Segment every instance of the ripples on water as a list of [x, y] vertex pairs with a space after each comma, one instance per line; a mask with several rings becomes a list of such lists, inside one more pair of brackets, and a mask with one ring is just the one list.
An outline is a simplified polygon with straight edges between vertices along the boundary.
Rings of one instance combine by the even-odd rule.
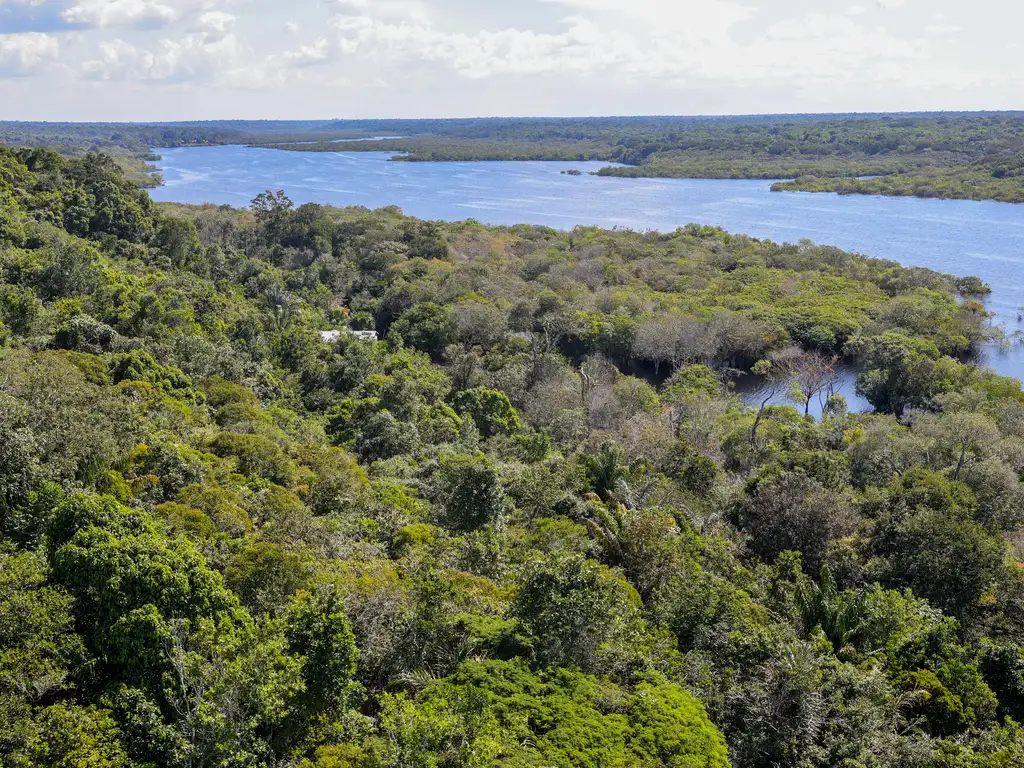
[[[731, 231], [787, 243], [807, 239], [848, 250], [959, 275], [977, 275], [994, 288], [986, 304], [1009, 334], [1018, 328], [1017, 307], [1024, 305], [1024, 204], [808, 193], [772, 193], [767, 180], [624, 179], [586, 175], [608, 164], [599, 162], [492, 162], [448, 163], [388, 162], [392, 153], [306, 153], [223, 146], [154, 150], [164, 158], [158, 163], [166, 184], [149, 192], [159, 201], [244, 205], [265, 188], [284, 189], [296, 203], [315, 202], [328, 205], [399, 206], [407, 214], [428, 219], [459, 220], [471, 217], [489, 224], [531, 223], [561, 228], [583, 225], [669, 231], [691, 222], [720, 226]], [[1024, 347], [1016, 343], [1005, 349], [987, 349], [984, 361], [1002, 374], [1024, 379]], [[569, 167], [586, 172], [581, 177], [560, 174]], [[843, 392], [853, 394], [848, 381]]]

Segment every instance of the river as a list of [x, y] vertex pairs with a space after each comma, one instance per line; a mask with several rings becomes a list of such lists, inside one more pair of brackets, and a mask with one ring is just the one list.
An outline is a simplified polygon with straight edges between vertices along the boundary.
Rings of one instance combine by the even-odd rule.
[[[730, 231], [787, 243], [806, 239], [848, 250], [959, 275], [975, 275], [989, 283], [994, 291], [985, 303], [1009, 334], [1018, 329], [1017, 308], [1024, 305], [1024, 205], [990, 202], [770, 192], [770, 180], [623, 179], [586, 174], [608, 164], [599, 162], [390, 162], [390, 153], [363, 152], [307, 153], [229, 146], [156, 149], [165, 184], [149, 192], [158, 201], [244, 205], [267, 188], [284, 190], [294, 202], [375, 207], [398, 205], [407, 215], [440, 220], [476, 219], [489, 224], [531, 223], [563, 228], [584, 225], [668, 231], [691, 222], [721, 226]], [[984, 362], [1002, 374], [1024, 379], [1024, 344], [986, 349]], [[571, 167], [586, 172], [579, 177], [560, 174]], [[849, 382], [843, 392], [853, 394]]]

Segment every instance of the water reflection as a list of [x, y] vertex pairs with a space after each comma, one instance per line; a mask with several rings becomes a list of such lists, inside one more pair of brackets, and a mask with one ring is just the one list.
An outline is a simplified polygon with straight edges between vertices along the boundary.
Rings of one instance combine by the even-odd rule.
[[[866, 399], [856, 393], [856, 378], [860, 371], [855, 365], [841, 364], [836, 366], [837, 381], [830, 390], [811, 398], [809, 412], [814, 418], [819, 419], [830, 394], [842, 395], [846, 399], [850, 413], [870, 412], [872, 408]], [[762, 399], [761, 395], [766, 382], [765, 377], [749, 372], [738, 374], [732, 381], [733, 390], [746, 403], [752, 405], [760, 405]], [[802, 412], [805, 405], [791, 399], [783, 392], [773, 397], [769, 402], [773, 405], [791, 405]]]

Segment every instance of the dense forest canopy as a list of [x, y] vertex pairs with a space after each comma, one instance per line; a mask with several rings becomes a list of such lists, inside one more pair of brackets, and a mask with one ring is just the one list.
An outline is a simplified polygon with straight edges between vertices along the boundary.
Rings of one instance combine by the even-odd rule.
[[[693, 225], [668, 233], [422, 222], [390, 209], [294, 207], [283, 191], [260, 194], [250, 208], [156, 205], [105, 156], [0, 149], [0, 764], [7, 766], [294, 766], [304, 768], [558, 768], [998, 767], [1024, 764], [1024, 570], [1018, 558], [1024, 495], [1024, 394], [1019, 383], [964, 361], [988, 333], [980, 283], [807, 243], [784, 245]], [[852, 415], [831, 388], [841, 359], [861, 365], [858, 386], [876, 412]], [[736, 368], [764, 376], [764, 397], [744, 406], [728, 385]], [[810, 398], [825, 400], [820, 420], [806, 414]], [[374, 329], [377, 343], [343, 333]]]
[[411, 161], [524, 160], [607, 161], [619, 164], [602, 169], [600, 175], [638, 177], [732, 178], [784, 179], [772, 189], [995, 200], [1024, 203], [1024, 113], [1015, 112], [697, 117], [497, 118], [426, 120], [229, 121], [153, 124], [0, 123], [0, 145], [51, 147], [65, 152], [110, 151], [135, 162], [126, 166], [138, 177], [143, 177], [150, 148], [236, 143], [307, 152], [337, 152], [341, 140], [398, 137], [344, 144], [344, 151], [384, 151], [397, 153], [393, 159]]

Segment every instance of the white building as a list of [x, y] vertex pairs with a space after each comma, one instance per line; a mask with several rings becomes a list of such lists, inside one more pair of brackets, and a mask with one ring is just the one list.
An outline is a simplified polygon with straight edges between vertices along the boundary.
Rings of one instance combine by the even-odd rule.
[[327, 343], [332, 343], [336, 341], [344, 335], [360, 341], [368, 341], [375, 342], [379, 340], [377, 332], [372, 330], [367, 331], [359, 330], [344, 329], [342, 330], [336, 330], [320, 331], [319, 333], [321, 340]]

